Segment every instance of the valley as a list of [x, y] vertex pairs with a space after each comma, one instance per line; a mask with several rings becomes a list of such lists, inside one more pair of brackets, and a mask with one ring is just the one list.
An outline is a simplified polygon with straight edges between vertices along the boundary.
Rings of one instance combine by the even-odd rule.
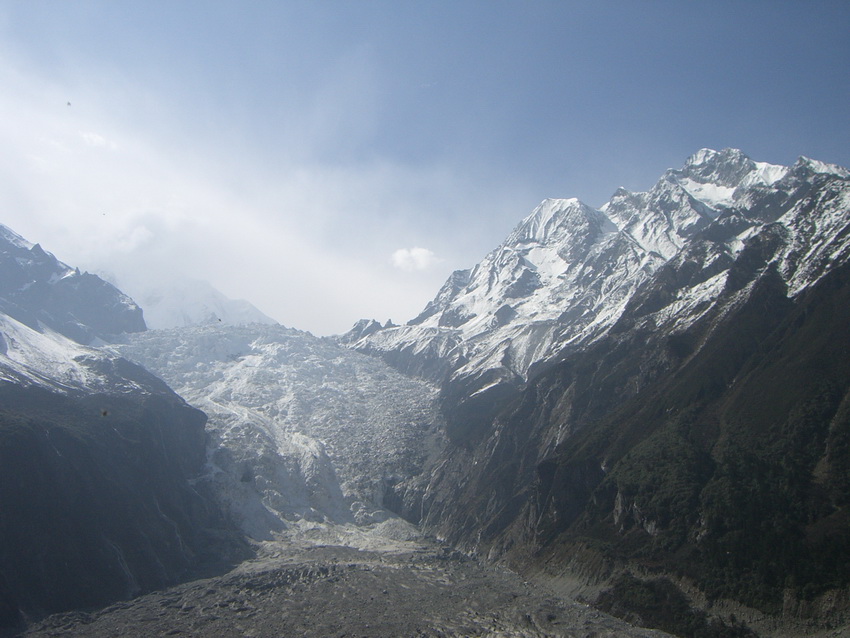
[[639, 629], [585, 605], [565, 601], [502, 568], [484, 565], [423, 537], [399, 521], [393, 530], [386, 529], [371, 533], [359, 528], [318, 528], [261, 545], [256, 556], [224, 576], [194, 581], [89, 613], [76, 612], [49, 618], [23, 634], [28, 637], [73, 636], [96, 638], [111, 636], [205, 636], [271, 638], [282, 636], [328, 637], [363, 636], [390, 638], [401, 636], [443, 637], [496, 636], [516, 638], [633, 636], [643, 638], [667, 635], [656, 631]]
[[364, 318], [343, 336], [323, 337], [273, 323], [245, 303], [233, 304], [213, 289], [160, 297], [157, 317], [197, 318], [181, 327], [147, 330], [139, 306], [115, 287], [69, 266], [5, 228], [0, 235], [0, 266], [10, 284], [0, 292], [0, 473], [0, 625], [29, 636], [186, 635], [651, 636], [648, 626], [682, 636], [725, 638], [847, 635], [850, 617], [850, 170], [805, 158], [785, 167], [754, 161], [736, 149], [701, 149], [645, 192], [618, 191], [598, 210], [575, 199], [546, 199], [473, 268], [454, 272], [421, 314], [402, 326]]

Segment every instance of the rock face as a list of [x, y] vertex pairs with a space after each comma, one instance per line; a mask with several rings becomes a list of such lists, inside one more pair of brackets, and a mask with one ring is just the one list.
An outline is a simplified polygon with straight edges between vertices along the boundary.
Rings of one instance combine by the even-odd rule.
[[[450, 443], [427, 486], [417, 496], [423, 521], [441, 536], [472, 552], [528, 564], [532, 554], [539, 569], [558, 573], [579, 554], [623, 567], [633, 561], [668, 574], [688, 575], [709, 596], [729, 596], [771, 613], [781, 613], [784, 600], [809, 600], [832, 588], [848, 586], [850, 520], [847, 516], [846, 404], [850, 385], [847, 290], [850, 249], [850, 172], [803, 157], [791, 168], [755, 162], [737, 150], [704, 150], [691, 157], [682, 169], [667, 171], [648, 193], [620, 190], [598, 211], [573, 200], [547, 200], [474, 269], [453, 275], [432, 303], [410, 325], [367, 333], [352, 345], [403, 368], [439, 376]], [[452, 343], [433, 358], [436, 343]]]
[[35, 329], [40, 323], [79, 343], [88, 344], [97, 338], [103, 339], [118, 334], [142, 331], [146, 328], [141, 309], [127, 296], [95, 275], [84, 273], [59, 261], [51, 254], [43, 250], [39, 244], [31, 244], [4, 226], [0, 226], [0, 311]]
[[226, 525], [208, 497], [193, 489], [191, 482], [204, 466], [204, 415], [172, 397], [150, 396], [143, 399], [107, 395], [69, 396], [36, 387], [26, 388], [7, 384], [0, 387], [0, 518], [0, 572], [3, 582], [4, 624], [13, 624], [21, 616], [34, 617], [53, 612], [101, 605], [174, 583], [204, 562], [218, 562], [234, 551], [225, 540]]

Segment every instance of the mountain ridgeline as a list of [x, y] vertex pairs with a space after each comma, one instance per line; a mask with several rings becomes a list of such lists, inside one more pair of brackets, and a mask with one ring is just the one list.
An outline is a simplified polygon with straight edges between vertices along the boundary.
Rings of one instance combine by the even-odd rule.
[[[403, 326], [363, 319], [347, 334], [325, 339], [276, 324], [246, 302], [233, 302], [201, 284], [149, 297], [163, 330], [148, 330], [138, 305], [111, 284], [76, 270], [0, 225], [0, 630], [25, 627], [53, 612], [96, 608], [226, 567], [260, 550], [283, 555], [324, 544], [377, 549], [422, 538], [411, 523], [468, 554], [510, 565], [530, 580], [635, 622], [686, 636], [788, 635], [850, 624], [850, 170], [805, 158], [788, 167], [754, 161], [739, 151], [702, 149], [644, 193], [619, 190], [598, 210], [573, 199], [546, 199], [474, 268], [454, 272], [421, 314]], [[226, 597], [211, 615], [164, 598], [156, 626], [169, 626], [168, 613], [205, 623], [246, 621], [245, 607]], [[281, 586], [301, 587], [261, 556], [254, 565], [198, 587], [222, 596], [258, 568]], [[333, 598], [335, 558], [320, 570], [305, 569]], [[519, 635], [549, 635], [560, 617], [547, 612], [538, 631]], [[262, 611], [287, 628], [285, 612]], [[445, 547], [440, 562], [461, 555]]]
[[[575, 200], [546, 200], [473, 270], [455, 272], [422, 314], [407, 325], [372, 330], [353, 340], [353, 347], [439, 384], [449, 443], [431, 474], [397, 497], [402, 512], [463, 549], [562, 581], [590, 599], [636, 572], [693, 584], [707, 600], [729, 599], [774, 616], [811, 617], [848, 609], [834, 600], [850, 583], [850, 177], [847, 169], [803, 158], [789, 168], [754, 161], [738, 150], [703, 150], [692, 156], [681, 170], [668, 170], [648, 193], [620, 190], [598, 211]], [[611, 611], [648, 616], [626, 594], [613, 603], [609, 592], [599, 598]]]
[[141, 309], [134, 301], [98, 276], [80, 271], [61, 262], [37, 244], [32, 244], [4, 226], [0, 227], [0, 312], [38, 330], [40, 324], [79, 343], [88, 344], [98, 338], [102, 339], [114, 335], [143, 331], [146, 327]]

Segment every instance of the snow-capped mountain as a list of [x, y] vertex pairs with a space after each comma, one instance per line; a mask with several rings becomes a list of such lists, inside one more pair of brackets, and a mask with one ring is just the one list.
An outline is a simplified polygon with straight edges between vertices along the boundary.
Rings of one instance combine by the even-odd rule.
[[378, 355], [403, 370], [414, 372], [457, 388], [461, 403], [476, 395], [492, 404], [499, 404], [505, 386], [526, 381], [533, 367], [592, 344], [615, 326], [628, 306], [639, 302], [638, 290], [665, 266], [676, 268], [683, 280], [675, 282], [661, 308], [653, 309], [655, 323], [685, 327], [717, 298], [735, 273], [730, 269], [743, 252], [752, 253], [760, 245], [770, 246], [758, 268], [774, 263], [793, 296], [847, 258], [850, 242], [844, 231], [847, 224], [848, 170], [802, 157], [792, 168], [753, 161], [740, 151], [703, 149], [688, 159], [681, 170], [668, 170], [649, 192], [632, 193], [620, 188], [599, 211], [572, 199], [546, 199], [493, 251], [471, 270], [455, 272], [421, 314], [406, 325], [371, 331], [358, 339], [346, 338], [354, 349]]
[[835, 613], [829, 602], [850, 587], [847, 510], [850, 422], [850, 331], [850, 171], [803, 157], [790, 167], [755, 162], [737, 150], [703, 150], [641, 194], [620, 190], [598, 211], [573, 200], [545, 200], [502, 244], [473, 269], [455, 273], [421, 315], [405, 326], [381, 328], [367, 324], [341, 339], [400, 368], [442, 381], [441, 397], [449, 442], [425, 487], [404, 496], [426, 527], [467, 551], [506, 561], [589, 598], [628, 606], [638, 588], [650, 599], [659, 580], [638, 582], [635, 566], [670, 584], [684, 576], [710, 600], [727, 597], [754, 608], [791, 622], [794, 614], [826, 618]]
[[[60, 519], [62, 532], [47, 539], [54, 553], [32, 570], [37, 545], [12, 518], [0, 516], [0, 545], [15, 549], [0, 555], [0, 612], [85, 607], [175, 581], [200, 556], [236, 550], [218, 506], [254, 541], [286, 537], [287, 530], [319, 538], [329, 529], [401, 529], [389, 509], [471, 553], [513, 561], [513, 566], [592, 597], [617, 584], [634, 587], [631, 565], [655, 574], [685, 576], [710, 598], [727, 596], [774, 613], [809, 613], [812, 598], [850, 584], [847, 508], [850, 426], [850, 171], [803, 157], [790, 168], [754, 161], [739, 151], [702, 149], [643, 193], [618, 189], [607, 204], [595, 210], [574, 199], [546, 199], [473, 269], [455, 272], [420, 315], [402, 327], [365, 320], [337, 339], [323, 339], [281, 326], [199, 284], [147, 299], [154, 324], [181, 327], [145, 331], [136, 303], [92, 275], [83, 275], [3, 227], [0, 231], [0, 353], [0, 513], [17, 508], [29, 526]], [[35, 477], [31, 493], [19, 477]]]
[[276, 324], [277, 322], [263, 313], [247, 300], [229, 298], [206, 281], [174, 278], [164, 285], [155, 287], [130, 281], [125, 283], [119, 282], [120, 287], [128, 292], [143, 307], [146, 325], [152, 329], [163, 329], [187, 326], [220, 323], [228, 325], [261, 324]]
[[84, 273], [61, 262], [37, 244], [32, 244], [6, 227], [0, 224], [0, 311], [37, 330], [43, 325], [84, 345], [113, 335], [146, 330], [142, 312], [132, 299], [94, 274]]
[[[361, 533], [405, 535], [414, 532], [383, 506], [433, 462], [444, 443], [435, 387], [400, 374], [383, 362], [308, 334], [281, 327], [246, 302], [234, 302], [200, 281], [174, 286], [150, 301], [154, 322], [177, 322], [182, 328], [146, 331], [139, 307], [128, 297], [94, 275], [83, 275], [6, 228], [0, 228], [0, 280], [0, 480], [0, 511], [15, 511], [18, 518], [0, 517], [0, 544], [12, 550], [0, 557], [0, 626], [18, 623], [21, 615], [101, 604], [167, 584], [212, 557], [219, 560], [244, 551], [243, 538], [265, 540], [287, 530], [297, 534]], [[38, 570], [35, 545], [43, 541], [50, 546], [41, 552], [51, 566]], [[182, 399], [163, 381], [127, 358], [142, 362], [181, 392]], [[29, 534], [48, 518], [55, 533]], [[99, 345], [82, 345], [60, 331], [87, 343], [100, 336]], [[24, 486], [16, 476], [42, 477]], [[119, 319], [128, 314], [140, 323], [121, 324]], [[100, 321], [93, 326], [84, 323], [91, 316]], [[133, 328], [146, 338], [134, 339]]]
[[229, 326], [218, 324], [169, 330], [156, 330], [128, 337], [128, 342], [116, 348], [124, 355], [160, 375], [184, 398], [209, 416], [207, 431], [212, 436], [207, 476], [244, 531], [254, 539], [266, 539], [291, 525], [319, 523], [367, 524], [385, 521], [389, 515], [383, 508], [385, 495], [398, 484], [418, 476], [442, 447], [441, 422], [436, 404], [437, 389], [425, 382], [402, 375], [379, 360], [342, 348], [333, 341], [276, 325]]
[[38, 331], [0, 312], [0, 382], [23, 387], [40, 387], [57, 393], [74, 395], [100, 393], [148, 395], [169, 390], [160, 380], [117, 356], [96, 348], [83, 346], [46, 327]]
[[94, 346], [123, 333], [144, 331], [146, 327], [139, 306], [129, 297], [101, 278], [64, 264], [37, 244], [32, 244], [7, 227], [0, 225], [0, 382], [25, 387], [41, 387], [52, 392], [77, 395], [94, 393], [145, 394], [168, 391], [164, 384], [155, 377], [115, 355]]

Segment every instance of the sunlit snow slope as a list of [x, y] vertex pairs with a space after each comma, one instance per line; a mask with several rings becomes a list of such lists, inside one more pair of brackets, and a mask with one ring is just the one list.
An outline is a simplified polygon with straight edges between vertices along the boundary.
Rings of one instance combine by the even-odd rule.
[[767, 246], [762, 267], [775, 267], [787, 285], [789, 297], [798, 294], [850, 255], [846, 212], [850, 203], [847, 169], [801, 157], [791, 168], [754, 161], [737, 149], [701, 150], [688, 159], [682, 169], [669, 169], [649, 191], [633, 193], [620, 188], [598, 211], [574, 199], [546, 199], [495, 249], [471, 270], [456, 271], [418, 317], [403, 326], [378, 327], [361, 323], [340, 340], [357, 350], [380, 356], [398, 368], [442, 383], [458, 404], [469, 403], [468, 414], [480, 413], [485, 403], [498, 404], [511, 394], [504, 388], [525, 382], [537, 364], [553, 361], [596, 342], [617, 324], [644, 284], [662, 285], [666, 265], [678, 270], [681, 281], [667, 281], [664, 295], [645, 305], [659, 329], [684, 330], [718, 299], [735, 270], [731, 267], [747, 249], [754, 254]]

